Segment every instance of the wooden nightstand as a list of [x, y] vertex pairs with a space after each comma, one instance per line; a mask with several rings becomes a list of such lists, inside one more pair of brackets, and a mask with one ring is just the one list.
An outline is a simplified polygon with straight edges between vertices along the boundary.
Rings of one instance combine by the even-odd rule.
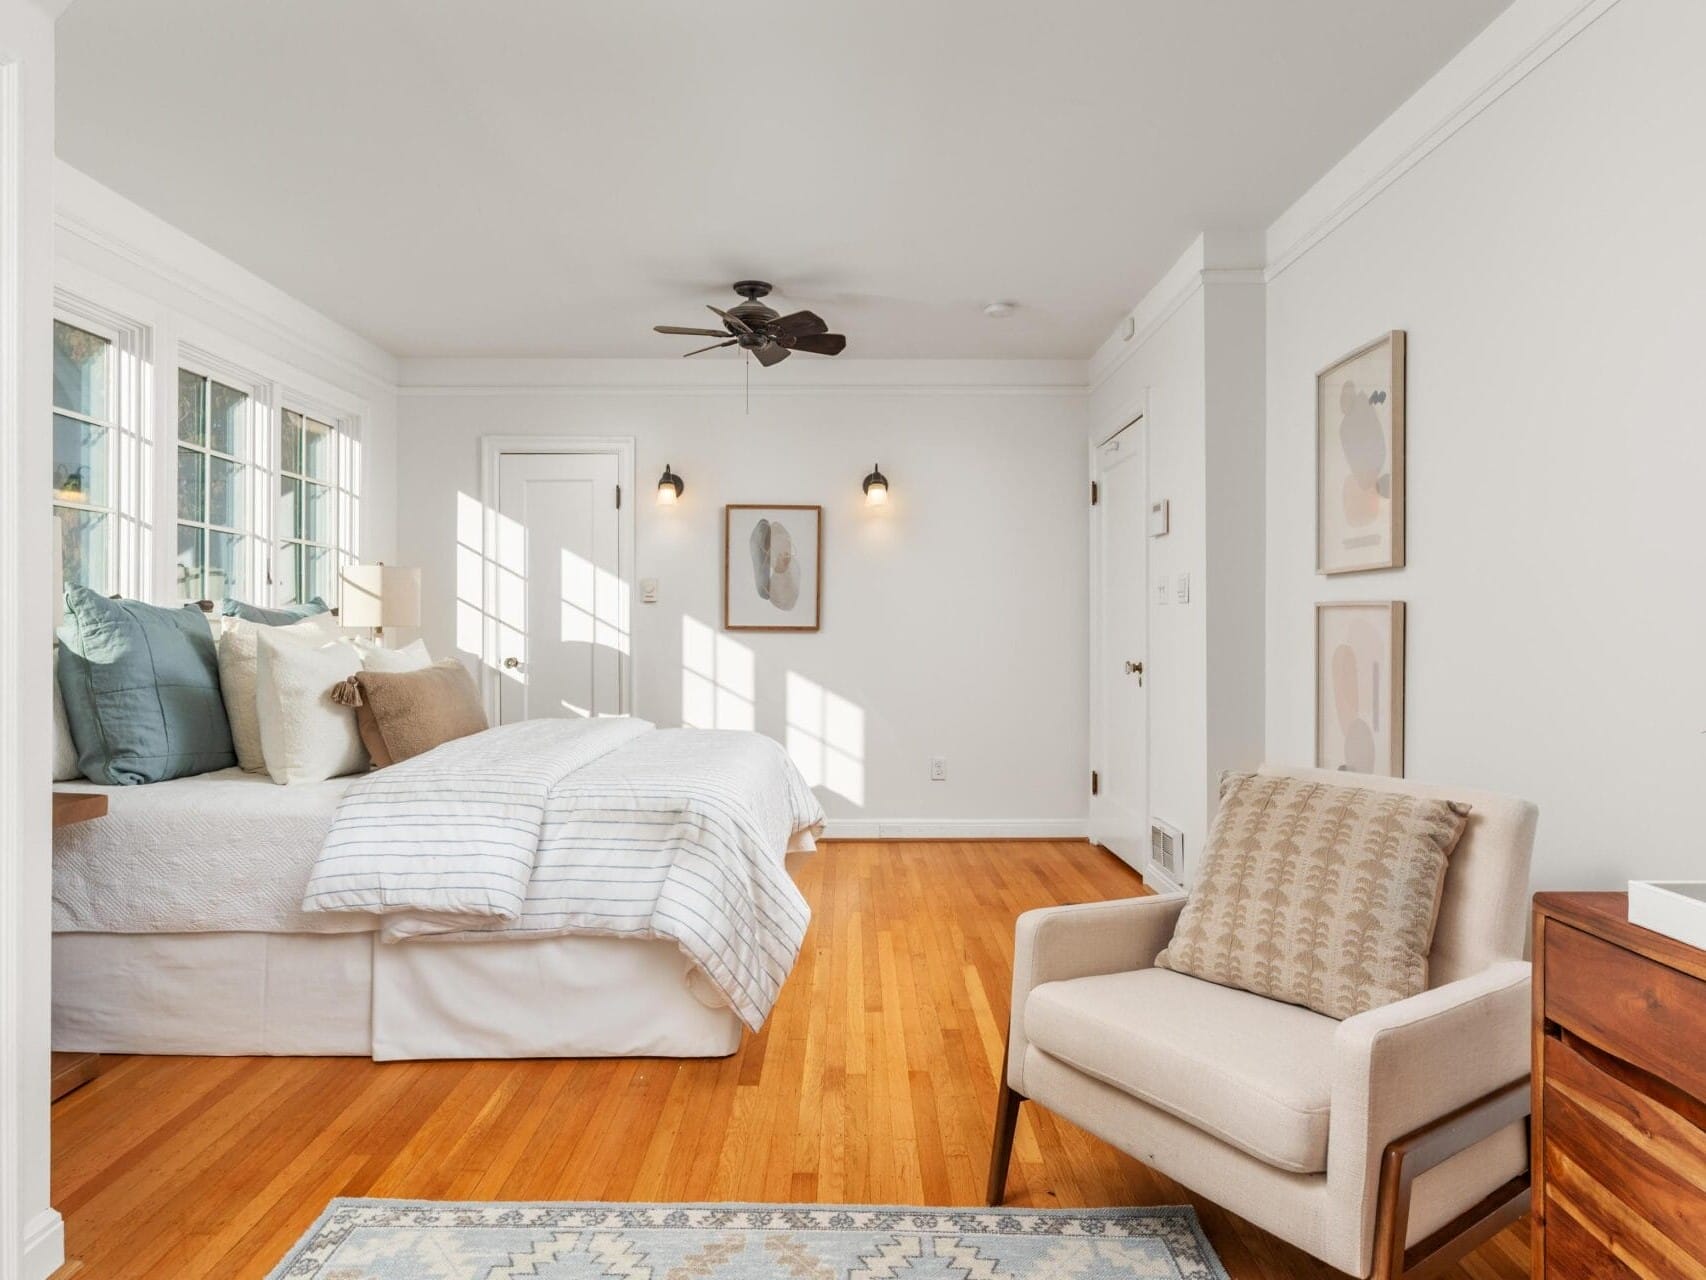
[[1534, 906], [1533, 1193], [1532, 1275], [1538, 1280], [1706, 1275], [1706, 953], [1628, 922], [1626, 893], [1542, 893]]
[[[97, 1076], [101, 1069], [101, 1055], [92, 1053], [66, 1052], [52, 1052], [51, 1057], [51, 1099], [56, 1101]], [[53, 794], [53, 824], [55, 829], [104, 816], [108, 811], [108, 800], [105, 795], [55, 790]]]

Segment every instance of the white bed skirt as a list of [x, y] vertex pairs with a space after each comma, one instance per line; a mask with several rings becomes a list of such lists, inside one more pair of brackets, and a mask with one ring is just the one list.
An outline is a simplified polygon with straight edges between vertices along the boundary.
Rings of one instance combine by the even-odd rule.
[[62, 933], [54, 935], [54, 1049], [79, 1052], [216, 1055], [372, 1056], [375, 1060], [630, 1056], [721, 1057], [740, 1046], [742, 1025], [727, 1007], [710, 1007], [698, 997], [679, 947], [667, 941], [577, 937], [466, 944], [379, 944], [373, 934], [130, 934]]

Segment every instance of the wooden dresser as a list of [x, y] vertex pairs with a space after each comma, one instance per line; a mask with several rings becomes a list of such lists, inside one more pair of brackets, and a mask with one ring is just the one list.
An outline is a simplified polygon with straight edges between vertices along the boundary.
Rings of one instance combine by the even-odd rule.
[[1533, 1275], [1537, 1280], [1614, 1280], [1706, 1276], [1706, 953], [1628, 923], [1625, 893], [1550, 893], [1536, 895], [1534, 920]]

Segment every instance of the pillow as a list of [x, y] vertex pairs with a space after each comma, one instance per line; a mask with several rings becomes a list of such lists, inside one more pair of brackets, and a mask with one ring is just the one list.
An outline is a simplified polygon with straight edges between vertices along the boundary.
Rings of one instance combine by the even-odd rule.
[[371, 640], [357, 639], [355, 645], [361, 655], [362, 666], [365, 671], [396, 673], [420, 670], [431, 666], [433, 661], [424, 641], [417, 640], [400, 649], [388, 649]]
[[78, 754], [70, 729], [63, 695], [60, 688], [57, 674], [59, 649], [56, 644], [54, 654], [55, 671], [52, 694], [55, 730], [53, 776], [55, 782], [72, 780], [82, 777], [78, 764]]
[[368, 764], [351, 708], [332, 700], [332, 687], [360, 671], [361, 659], [354, 646], [338, 641], [319, 646], [304, 645], [270, 627], [256, 632], [257, 656], [256, 703], [262, 751], [267, 771], [275, 782], [285, 785], [323, 780], [363, 770]]
[[1155, 965], [1343, 1019], [1427, 990], [1429, 953], [1449, 858], [1466, 826], [1468, 805], [1281, 776], [1230, 773], [1222, 777], [1220, 804], [1208, 837], [1202, 870], [1190, 892], [1174, 935]]
[[333, 693], [336, 698], [355, 709], [360, 736], [375, 766], [381, 768], [416, 756], [442, 744], [489, 728], [478, 690], [466, 668], [456, 659], [448, 659], [416, 671], [395, 673], [367, 670], [351, 677]]
[[59, 683], [82, 774], [104, 785], [128, 785], [160, 781], [231, 767], [236, 760], [220, 690], [213, 637], [197, 608], [168, 608], [114, 599], [74, 584], [66, 589], [66, 623], [60, 630]]
[[[245, 771], [263, 772], [266, 767], [260, 734], [256, 693], [257, 671], [257, 635], [264, 625], [232, 617], [217, 643], [217, 658], [220, 684], [238, 763]], [[327, 612], [310, 616], [290, 625], [271, 628], [275, 635], [310, 645], [320, 645], [337, 638], [339, 628], [335, 618]]]
[[268, 626], [285, 626], [310, 616], [326, 613], [328, 608], [323, 599], [317, 596], [305, 603], [295, 603], [275, 608], [261, 607], [228, 597], [221, 603], [220, 614]]

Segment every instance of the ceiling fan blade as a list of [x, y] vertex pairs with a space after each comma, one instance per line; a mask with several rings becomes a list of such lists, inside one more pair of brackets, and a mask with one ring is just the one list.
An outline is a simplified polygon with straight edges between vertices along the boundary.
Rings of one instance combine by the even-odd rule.
[[655, 325], [654, 331], [662, 334], [721, 337], [726, 336], [726, 331], [722, 330], [664, 325]]
[[781, 344], [792, 349], [830, 356], [840, 354], [846, 347], [845, 335], [829, 333], [820, 333], [780, 339]]
[[768, 343], [753, 349], [753, 353], [761, 365], [769, 368], [787, 358], [790, 353], [787, 349], [773, 343]]
[[737, 334], [750, 334], [753, 329], [741, 318], [707, 303], [707, 308], [722, 318]]
[[768, 331], [775, 337], [794, 337], [825, 333], [828, 327], [825, 321], [814, 313], [803, 310], [780, 317], [767, 326]]
[[737, 339], [731, 338], [730, 339], [691, 351], [684, 353], [684, 357], [695, 355], [707, 351], [721, 348], [736, 344]]

